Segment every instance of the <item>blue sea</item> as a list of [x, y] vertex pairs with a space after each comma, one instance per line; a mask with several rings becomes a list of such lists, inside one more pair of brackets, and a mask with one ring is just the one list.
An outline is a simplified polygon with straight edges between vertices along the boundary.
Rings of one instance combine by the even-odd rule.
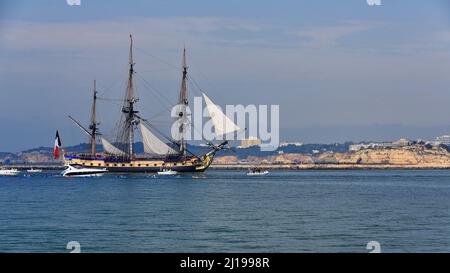
[[273, 171], [266, 177], [247, 177], [244, 171], [216, 171], [210, 170], [203, 174], [185, 174], [174, 177], [162, 177], [142, 175], [126, 176], [107, 175], [100, 178], [61, 178], [56, 171], [28, 176], [24, 173], [17, 177], [0, 177], [0, 252], [70, 252], [66, 245], [72, 241], [78, 242], [82, 252], [363, 252], [368, 252], [367, 245], [370, 240], [379, 243], [381, 252], [450, 252], [450, 171], [434, 170], [410, 170], [406, 171], [364, 170], [359, 171], [343, 170]]

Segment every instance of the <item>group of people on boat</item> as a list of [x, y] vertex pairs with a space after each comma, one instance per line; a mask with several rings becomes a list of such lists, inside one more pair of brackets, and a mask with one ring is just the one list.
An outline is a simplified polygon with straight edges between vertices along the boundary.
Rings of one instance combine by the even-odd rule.
[[260, 168], [253, 168], [255, 169], [250, 169], [248, 173], [246, 174], [249, 176], [259, 176], [266, 175], [270, 172], [268, 170], [264, 170]]

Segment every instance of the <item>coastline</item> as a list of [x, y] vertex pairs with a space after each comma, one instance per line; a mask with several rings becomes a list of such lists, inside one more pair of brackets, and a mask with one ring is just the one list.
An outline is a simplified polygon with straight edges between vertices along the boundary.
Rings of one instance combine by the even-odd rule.
[[[245, 170], [257, 168], [271, 170], [416, 170], [439, 169], [439, 170], [450, 169], [450, 164], [241, 164], [213, 164], [208, 168], [211, 170]], [[59, 165], [8, 165], [2, 167], [15, 168], [19, 170], [26, 170], [32, 168], [46, 170], [63, 170], [65, 166]]]
[[441, 164], [373, 164], [294, 164], [272, 165], [264, 165], [266, 164], [256, 165], [230, 164], [228, 165], [223, 164], [219, 165], [211, 165], [210, 169], [219, 170], [244, 170], [256, 168], [271, 170], [399, 170], [442, 169], [450, 169], [450, 164], [445, 165]]

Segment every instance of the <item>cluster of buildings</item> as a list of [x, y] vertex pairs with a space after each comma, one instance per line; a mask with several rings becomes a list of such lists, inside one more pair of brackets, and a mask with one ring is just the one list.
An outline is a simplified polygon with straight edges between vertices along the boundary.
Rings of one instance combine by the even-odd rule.
[[349, 145], [349, 151], [358, 151], [368, 149], [396, 149], [408, 146], [412, 144], [413, 143], [409, 140], [402, 138], [398, 140], [393, 142], [372, 143], [362, 143]]
[[[240, 145], [236, 148], [247, 148], [255, 146], [261, 146], [262, 142], [261, 139], [254, 137], [249, 137], [249, 138], [242, 140], [241, 139]], [[301, 142], [283, 142], [279, 144], [279, 147], [296, 146], [298, 147], [303, 145], [303, 143]]]
[[[450, 147], [450, 135], [443, 135], [437, 137], [432, 141], [428, 141], [418, 140], [414, 141], [404, 138], [391, 142], [375, 142], [367, 143], [365, 142], [354, 144], [349, 145], [349, 151], [359, 151], [369, 149], [375, 150], [388, 149], [398, 149], [406, 147], [417, 144], [437, 146], [441, 145], [445, 145]], [[242, 140], [237, 148], [241, 148], [243, 149], [256, 146], [261, 146], [262, 143], [260, 139], [255, 137], [249, 137], [249, 138]], [[280, 148], [290, 146], [295, 146], [299, 147], [305, 144], [301, 142], [282, 142], [279, 146]], [[280, 149], [279, 154], [283, 153]], [[315, 152], [320, 153], [314, 150], [313, 153]]]
[[236, 148], [247, 148], [255, 146], [260, 146], [262, 142], [261, 141], [259, 138], [253, 137], [249, 137], [249, 138], [242, 140], [241, 141], [240, 145]]
[[443, 145], [450, 146], [450, 135], [444, 135], [437, 137], [435, 141], [434, 142], [435, 145]]
[[425, 141], [421, 140], [413, 141], [403, 138], [396, 141], [391, 142], [371, 143], [361, 143], [349, 145], [349, 151], [358, 151], [368, 149], [397, 149], [409, 146], [415, 144], [419, 144], [430, 145], [434, 146], [445, 145], [450, 147], [450, 135], [443, 135], [438, 137], [433, 141]]

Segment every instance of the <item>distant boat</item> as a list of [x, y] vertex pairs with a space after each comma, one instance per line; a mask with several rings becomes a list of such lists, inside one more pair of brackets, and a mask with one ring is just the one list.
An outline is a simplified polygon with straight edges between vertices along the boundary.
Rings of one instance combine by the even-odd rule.
[[85, 168], [79, 165], [67, 165], [67, 167], [61, 174], [62, 176], [67, 177], [92, 177], [101, 176], [105, 173], [107, 172], [106, 168]]
[[1, 168], [0, 171], [0, 176], [15, 176], [19, 174], [21, 172], [16, 169], [11, 169]]
[[255, 169], [250, 170], [247, 174], [247, 176], [263, 176], [269, 174], [269, 171], [267, 170]]
[[173, 170], [168, 169], [164, 169], [161, 171], [156, 172], [159, 174], [157, 175], [174, 175], [178, 174], [178, 172]]
[[32, 169], [28, 169], [27, 172], [30, 173], [41, 173], [42, 171], [42, 169], [38, 169], [30, 168]]

